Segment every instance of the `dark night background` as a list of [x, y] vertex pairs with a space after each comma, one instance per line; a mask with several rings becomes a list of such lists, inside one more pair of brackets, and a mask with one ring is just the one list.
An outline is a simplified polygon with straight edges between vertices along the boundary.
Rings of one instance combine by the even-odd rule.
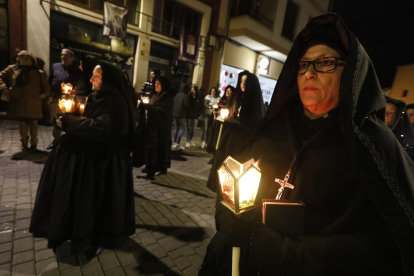
[[397, 66], [414, 63], [414, 45], [413, 41], [414, 31], [414, 1], [410, 0], [389, 0], [385, 1], [371, 0], [333, 0], [332, 11], [340, 15], [347, 24], [349, 28], [359, 40], [364, 47], [373, 62], [379, 80], [382, 88], [391, 87], [396, 73]]

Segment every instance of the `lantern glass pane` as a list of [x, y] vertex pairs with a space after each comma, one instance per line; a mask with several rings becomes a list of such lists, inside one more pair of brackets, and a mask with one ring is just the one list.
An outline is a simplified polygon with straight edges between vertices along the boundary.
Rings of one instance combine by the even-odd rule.
[[240, 210], [253, 206], [255, 201], [260, 181], [261, 177], [260, 171], [256, 167], [252, 166], [240, 177], [239, 183], [239, 197], [240, 207], [239, 205]]
[[221, 187], [221, 191], [223, 196], [223, 201], [224, 201], [230, 205], [234, 210], [235, 208], [234, 189], [234, 185], [235, 181], [231, 174], [229, 172], [223, 164], [219, 170], [218, 169], [218, 174]]
[[224, 162], [226, 165], [236, 178], [237, 178], [242, 174], [243, 170], [243, 165], [236, 160], [230, 156]]

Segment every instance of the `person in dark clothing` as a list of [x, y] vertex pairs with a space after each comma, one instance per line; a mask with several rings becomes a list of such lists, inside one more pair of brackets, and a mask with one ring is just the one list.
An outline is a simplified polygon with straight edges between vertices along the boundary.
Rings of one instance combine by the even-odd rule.
[[[143, 115], [140, 120], [138, 128], [138, 146], [136, 154], [137, 156], [135, 161], [134, 159], [134, 166], [139, 167], [145, 165], [146, 176], [142, 178], [153, 179], [156, 174], [166, 174], [171, 164], [171, 141], [172, 115], [172, 111], [174, 95], [174, 91], [170, 87], [169, 79], [163, 76], [154, 77], [155, 90], [157, 94], [153, 96], [148, 104], [141, 102], [139, 108], [144, 112], [146, 112], [147, 116]], [[147, 123], [142, 122], [147, 119]]]
[[[231, 118], [234, 114], [234, 110], [236, 99], [235, 93], [235, 89], [232, 85], [228, 85], [225, 90], [225, 93], [218, 103], [218, 108], [214, 109], [212, 113], [209, 121], [210, 123], [209, 127], [211, 130], [209, 133], [207, 141], [207, 146], [206, 151], [215, 155], [218, 136], [219, 136], [220, 124], [215, 119], [219, 114], [221, 109], [224, 108], [229, 110], [229, 115]], [[214, 160], [214, 157], [208, 161], [208, 164], [213, 164]]]
[[184, 83], [177, 94], [174, 98], [173, 105], [173, 117], [174, 123], [173, 140], [173, 144], [172, 149], [181, 149], [180, 144], [181, 138], [183, 133], [187, 133], [186, 112], [184, 106], [184, 102], [190, 90], [190, 86], [188, 84]]
[[[61, 63], [57, 63], [53, 64], [51, 70], [50, 69], [49, 82], [51, 89], [50, 98], [48, 103], [49, 107], [50, 116], [53, 117], [57, 114], [61, 112], [59, 106], [59, 100], [62, 95], [62, 89], [61, 84], [63, 83], [72, 85], [75, 94], [81, 96], [85, 96], [85, 90], [82, 72], [78, 67], [78, 65], [75, 61], [75, 55], [71, 50], [67, 49], [63, 49], [61, 53]], [[58, 129], [54, 128], [52, 133], [53, 135], [54, 141], [60, 138], [61, 133]], [[51, 149], [55, 143], [53, 141], [46, 149]]]
[[408, 116], [410, 121], [413, 125], [414, 127], [414, 103], [412, 104], [408, 104], [406, 107], [406, 112]]
[[[254, 133], [248, 137], [239, 153], [227, 152], [241, 162], [254, 158], [260, 161], [261, 179], [254, 210], [244, 212], [239, 220], [218, 201], [216, 212], [216, 226], [218, 231], [210, 243], [199, 275], [231, 275], [231, 247], [241, 247], [240, 270], [246, 275], [290, 275], [411, 275], [414, 263], [413, 197], [414, 187], [414, 165], [384, 122], [384, 111], [386, 104], [371, 61], [361, 45], [337, 14], [327, 14], [313, 18], [297, 36], [279, 78], [266, 116]], [[296, 236], [284, 235], [277, 230], [261, 224], [261, 199], [274, 199], [280, 187], [274, 180], [285, 178], [295, 187], [283, 193], [281, 200], [301, 200], [306, 206], [307, 211], [304, 223], [304, 234]]]
[[103, 248], [116, 248], [124, 244], [125, 238], [135, 233], [135, 210], [131, 159], [129, 153], [132, 148], [134, 128], [131, 102], [122, 71], [108, 64], [102, 64], [95, 68], [91, 80], [95, 92], [90, 95], [83, 115], [63, 114], [54, 123], [65, 132], [52, 150], [45, 164], [39, 184], [29, 229], [34, 237], [47, 239], [49, 248], [55, 249], [67, 240], [71, 240], [71, 249], [72, 253], [90, 258], [101, 252]]
[[150, 80], [149, 80], [145, 82], [144, 83], [141, 90], [140, 100], [142, 100], [142, 97], [147, 97], [151, 98], [154, 94], [155, 96], [154, 84], [153, 82], [155, 77], [160, 76], [162, 76], [161, 75], [160, 71], [156, 69], [157, 70], [152, 70], [150, 73]]
[[412, 160], [414, 160], [414, 128], [408, 116], [408, 112], [406, 110], [406, 104], [402, 101], [394, 99], [386, 96], [386, 112], [385, 123], [392, 131], [397, 139], [406, 151]]
[[236, 151], [240, 144], [242, 144], [245, 139], [245, 137], [249, 135], [264, 117], [264, 107], [261, 88], [257, 76], [246, 71], [242, 71], [238, 77], [238, 83], [229, 105], [229, 114], [233, 114], [233, 118], [238, 120], [229, 121], [225, 122], [223, 128], [222, 135], [220, 139], [219, 146], [226, 149], [218, 152], [214, 155], [213, 165], [207, 185], [212, 191], [216, 191], [215, 179], [217, 178], [217, 172], [212, 169], [222, 163], [227, 156], [225, 156], [225, 152], [230, 151]]
[[193, 85], [190, 91], [187, 96], [184, 100], [184, 107], [186, 114], [187, 129], [186, 130], [186, 148], [195, 147], [194, 141], [192, 142], [195, 132], [198, 118], [203, 112], [203, 107], [204, 105], [203, 100], [199, 93], [197, 86]]
[[234, 112], [234, 117], [236, 118], [243, 124], [250, 127], [256, 125], [264, 116], [264, 107], [262, 93], [259, 82], [257, 76], [247, 71], [242, 71], [238, 77], [238, 81], [235, 93], [236, 99], [235, 107]]

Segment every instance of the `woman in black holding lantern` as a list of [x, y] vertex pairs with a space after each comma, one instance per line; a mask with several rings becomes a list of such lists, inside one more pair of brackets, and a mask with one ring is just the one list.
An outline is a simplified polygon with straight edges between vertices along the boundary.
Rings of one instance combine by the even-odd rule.
[[[261, 88], [257, 76], [247, 71], [244, 71], [239, 74], [237, 86], [229, 101], [228, 106], [230, 117], [237, 119], [232, 122], [225, 122], [223, 128], [219, 144], [219, 150], [215, 152], [212, 169], [207, 185], [212, 191], [216, 191], [217, 187], [217, 174], [214, 168], [217, 168], [224, 160], [228, 155], [227, 153], [237, 150], [243, 142], [251, 133], [262, 119], [264, 116], [264, 107]], [[220, 128], [216, 126], [216, 134]], [[216, 147], [216, 142], [211, 146]], [[227, 86], [226, 91], [231, 87]]]
[[56, 125], [62, 128], [67, 133], [60, 138], [58, 146], [54, 147], [44, 167], [38, 188], [29, 230], [36, 237], [48, 239], [48, 247], [55, 251], [65, 241], [70, 240], [72, 253], [91, 258], [102, 251], [102, 248], [115, 248], [123, 245], [125, 238], [135, 233], [135, 212], [133, 186], [132, 169], [130, 154], [133, 144], [134, 123], [132, 113], [132, 104], [122, 72], [118, 69], [108, 64], [102, 64], [95, 67], [91, 80], [93, 93], [89, 97], [83, 115], [65, 114], [60, 114], [60, 119], [56, 121]]
[[[287, 59], [274, 92], [268, 113], [256, 132], [248, 140], [242, 151], [232, 153], [236, 159], [242, 162], [252, 158], [259, 160], [262, 176], [256, 200], [256, 210], [244, 212], [240, 220], [218, 202], [216, 213], [216, 224], [218, 232], [210, 244], [199, 275], [231, 275], [231, 247], [241, 247], [240, 270], [246, 275], [411, 275], [414, 264], [414, 214], [413, 209], [414, 165], [384, 122], [385, 101], [369, 57], [354, 35], [348, 30], [344, 22], [336, 14], [327, 14], [312, 19], [297, 37]], [[307, 211], [304, 223], [304, 234], [297, 236], [283, 235], [277, 230], [261, 225], [261, 211], [262, 199], [275, 199], [279, 186], [274, 179], [283, 179], [290, 169], [291, 174], [288, 182], [294, 186], [293, 190], [285, 189], [281, 200], [301, 200], [306, 206]]]

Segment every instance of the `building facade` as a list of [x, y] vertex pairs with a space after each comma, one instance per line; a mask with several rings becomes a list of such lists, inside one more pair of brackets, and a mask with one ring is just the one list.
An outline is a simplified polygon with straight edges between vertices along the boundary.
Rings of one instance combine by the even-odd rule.
[[[50, 65], [60, 61], [60, 49], [68, 48], [74, 51], [78, 58], [83, 55], [91, 55], [103, 61], [111, 64], [130, 73], [136, 92], [140, 90], [142, 83], [147, 80], [151, 69], [160, 69], [163, 74], [173, 79], [178, 75], [189, 77], [189, 82], [201, 84], [204, 58], [202, 50], [198, 56], [197, 64], [189, 64], [177, 60], [179, 45], [179, 36], [181, 28], [188, 28], [203, 36], [207, 35], [210, 22], [211, 8], [198, 0], [110, 0], [111, 3], [129, 8], [127, 30], [127, 36], [125, 42], [103, 37], [103, 0], [56, 0], [52, 1], [44, 0], [37, 1], [27, 0], [0, 0], [9, 2], [9, 22], [18, 20], [21, 25], [19, 31], [23, 38], [16, 39], [10, 25], [10, 57], [13, 57], [15, 47], [28, 50], [45, 61], [45, 70], [48, 74]], [[13, 3], [13, 7], [19, 4], [20, 10], [10, 8]], [[19, 17], [23, 14], [24, 19]]]
[[[213, 12], [212, 21], [216, 23], [210, 28], [210, 33], [214, 38], [209, 41], [215, 47], [209, 47], [213, 51], [207, 51], [207, 60], [211, 60], [212, 66], [205, 70], [209, 73], [204, 73], [203, 86], [208, 87], [219, 86], [222, 92], [226, 84], [236, 85], [238, 72], [247, 70], [258, 75], [262, 89], [264, 101], [269, 101], [289, 51], [298, 32], [304, 28], [308, 21], [314, 17], [328, 12], [331, 4], [329, 0], [221, 0], [219, 9]], [[216, 8], [212, 5], [213, 10]]]
[[[27, 49], [45, 61], [45, 70], [48, 74], [50, 65], [60, 61], [60, 50], [64, 48], [72, 49], [78, 57], [84, 55], [91, 55], [125, 70], [129, 73], [136, 91], [139, 92], [142, 84], [148, 79], [151, 70], [158, 69], [176, 85], [184, 81], [195, 84], [207, 91], [212, 87], [218, 86], [221, 90], [228, 84], [236, 85], [238, 73], [244, 70], [257, 74], [261, 83], [265, 101], [270, 101], [271, 95], [295, 36], [312, 17], [328, 12], [331, 0], [136, 0], [109, 0], [113, 4], [129, 7], [127, 30], [127, 36], [125, 42], [102, 37], [104, 16], [103, 11], [104, 0], [0, 0], [0, 8], [8, 13], [9, 48], [1, 52], [8, 51], [11, 63], [15, 48]], [[182, 28], [200, 35], [200, 44], [198, 57], [195, 63], [184, 62], [178, 59], [180, 48], [180, 33]]]

